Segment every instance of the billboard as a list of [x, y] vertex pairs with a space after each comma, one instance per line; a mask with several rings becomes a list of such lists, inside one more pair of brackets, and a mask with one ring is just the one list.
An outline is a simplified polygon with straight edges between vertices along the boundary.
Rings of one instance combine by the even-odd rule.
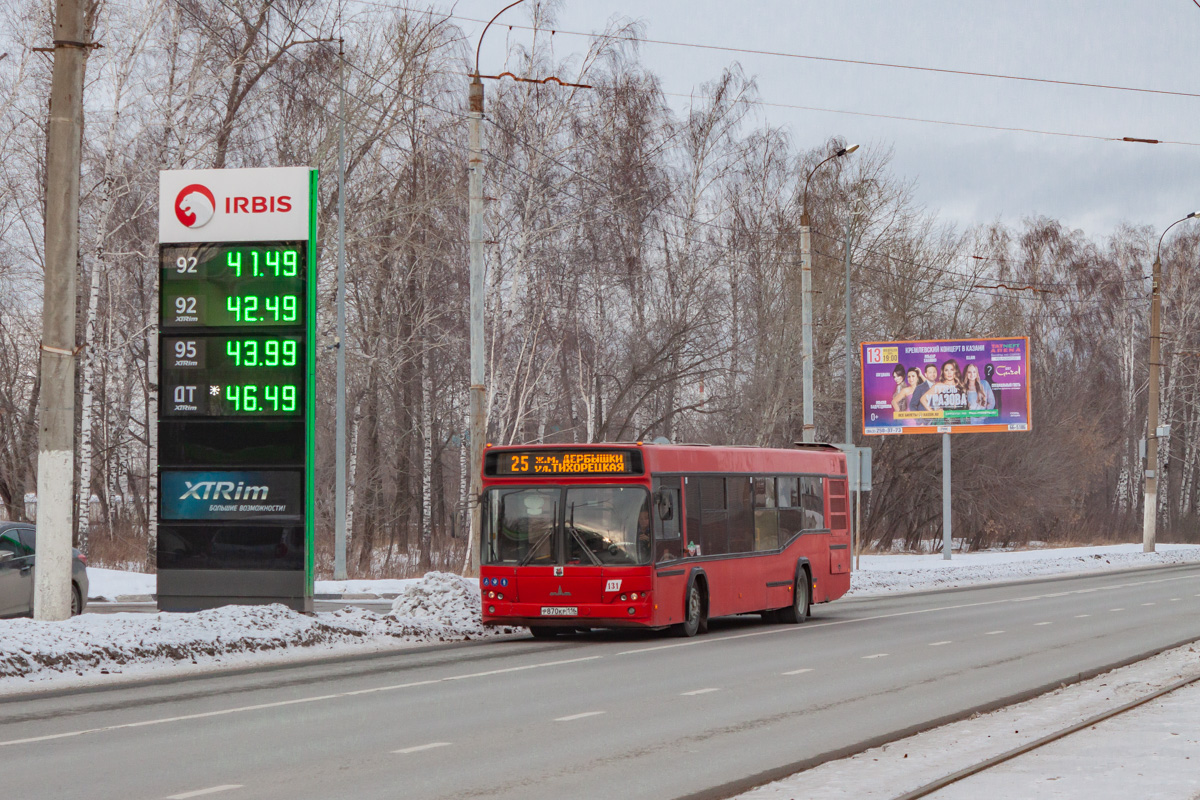
[[861, 348], [863, 411], [863, 428], [866, 435], [1031, 431], [1028, 337], [862, 343]]

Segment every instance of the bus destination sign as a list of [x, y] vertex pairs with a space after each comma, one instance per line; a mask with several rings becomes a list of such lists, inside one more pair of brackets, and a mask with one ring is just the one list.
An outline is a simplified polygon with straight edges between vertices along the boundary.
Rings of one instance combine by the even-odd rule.
[[487, 474], [501, 476], [550, 476], [573, 475], [625, 475], [640, 474], [640, 465], [635, 466], [632, 450], [537, 450], [496, 452], [487, 459]]

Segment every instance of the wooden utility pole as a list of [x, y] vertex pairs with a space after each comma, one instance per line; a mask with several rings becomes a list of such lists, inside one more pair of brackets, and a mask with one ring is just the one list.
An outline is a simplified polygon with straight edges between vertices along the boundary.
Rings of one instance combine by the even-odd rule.
[[45, 216], [45, 265], [42, 338], [40, 359], [41, 389], [39, 400], [39, 446], [37, 488], [37, 519], [38, 533], [33, 615], [40, 620], [60, 620], [70, 617], [72, 601], [71, 576], [73, 521], [76, 274], [78, 267], [78, 211], [83, 115], [82, 98], [87, 51], [90, 47], [83, 0], [57, 0], [53, 44], [54, 54], [48, 128]]

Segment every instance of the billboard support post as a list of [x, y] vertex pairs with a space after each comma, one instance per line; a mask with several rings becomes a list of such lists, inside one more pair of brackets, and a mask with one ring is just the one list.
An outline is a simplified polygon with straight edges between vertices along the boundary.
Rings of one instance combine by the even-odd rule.
[[942, 433], [942, 484], [943, 546], [943, 560], [950, 560], [952, 544], [951, 487], [951, 435], [947, 433]]

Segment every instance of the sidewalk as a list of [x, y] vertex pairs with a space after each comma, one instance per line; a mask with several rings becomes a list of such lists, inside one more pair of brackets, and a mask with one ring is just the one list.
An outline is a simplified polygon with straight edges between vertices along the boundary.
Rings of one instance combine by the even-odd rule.
[[[1194, 643], [1034, 699], [903, 739], [847, 758], [829, 762], [738, 796], [736, 800], [852, 800], [887, 800], [1167, 686], [1183, 678], [1200, 676], [1200, 644]], [[1200, 797], [1200, 683], [1196, 683], [947, 787], [929, 796], [938, 800], [1021, 800], [1050, 798], [1102, 800], [1127, 800], [1132, 797], [1152, 797], [1156, 800], [1195, 800]]]

